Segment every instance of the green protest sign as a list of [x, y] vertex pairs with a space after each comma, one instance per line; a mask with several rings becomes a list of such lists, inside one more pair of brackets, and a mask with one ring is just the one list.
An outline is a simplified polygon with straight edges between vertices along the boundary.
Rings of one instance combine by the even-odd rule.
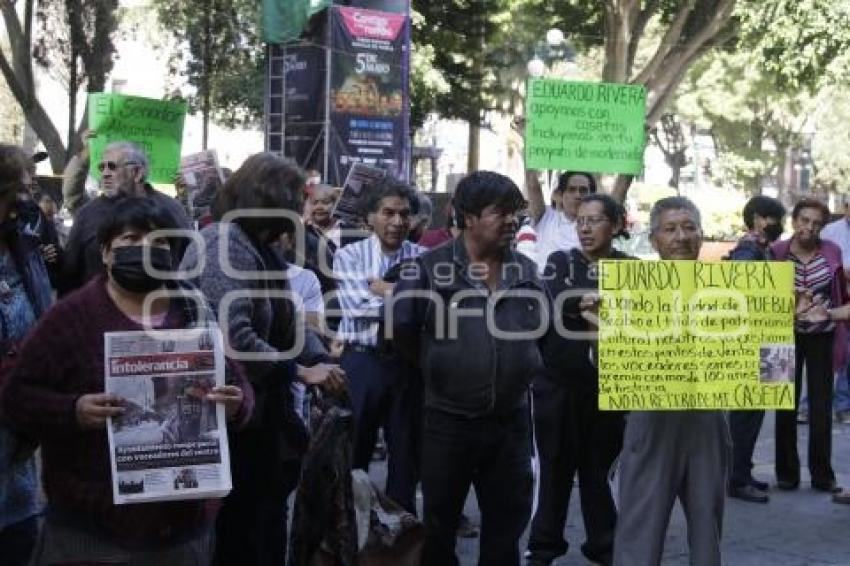
[[527, 167], [533, 169], [551, 169], [574, 170], [602, 173], [640, 174], [643, 168], [643, 156], [646, 140], [645, 123], [646, 89], [642, 86], [607, 83], [572, 82], [549, 79], [533, 79], [528, 82], [525, 142]]
[[148, 182], [172, 183], [179, 168], [186, 107], [186, 103], [157, 100], [139, 97], [104, 93], [89, 94], [88, 104], [89, 128], [97, 132], [97, 136], [90, 140], [90, 169], [93, 176], [99, 179], [100, 174], [97, 167], [100, 162], [104, 147], [113, 142], [128, 141], [137, 144], [146, 152], [150, 163]]

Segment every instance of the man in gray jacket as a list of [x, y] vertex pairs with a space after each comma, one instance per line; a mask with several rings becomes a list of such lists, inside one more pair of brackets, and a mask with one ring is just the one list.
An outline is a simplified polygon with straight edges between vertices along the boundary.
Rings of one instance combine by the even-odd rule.
[[519, 565], [519, 540], [530, 518], [532, 502], [530, 383], [543, 366], [539, 343], [550, 327], [550, 302], [532, 261], [510, 249], [518, 226], [517, 212], [525, 206], [521, 192], [509, 178], [483, 170], [469, 175], [459, 183], [452, 203], [461, 235], [407, 265], [393, 294], [393, 345], [421, 368], [425, 390], [422, 445], [422, 491], [426, 534], [423, 564], [441, 566], [456, 564], [455, 534], [469, 487], [474, 485], [482, 515], [479, 564]]
[[[614, 566], [653, 566], [661, 563], [667, 527], [675, 500], [679, 499], [686, 515], [691, 566], [717, 566], [721, 564], [720, 546], [727, 470], [729, 464], [731, 443], [726, 419], [722, 411], [695, 410], [691, 411], [636, 411], [628, 414], [620, 465], [620, 491], [619, 512], [614, 545]], [[667, 197], [656, 202], [650, 213], [650, 239], [662, 260], [697, 260], [702, 243], [701, 214], [691, 201], [682, 197]]]

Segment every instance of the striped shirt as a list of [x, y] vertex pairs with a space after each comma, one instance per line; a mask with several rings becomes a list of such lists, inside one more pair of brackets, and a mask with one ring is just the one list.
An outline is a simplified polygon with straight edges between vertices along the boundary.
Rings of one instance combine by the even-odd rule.
[[[815, 298], [820, 297], [824, 302], [824, 306], [828, 309], [832, 307], [831, 301], [832, 275], [828, 262], [822, 254], [818, 251], [808, 262], [804, 262], [791, 252], [788, 257], [794, 264], [795, 269], [794, 282], [795, 288], [804, 288], [809, 290]], [[816, 323], [796, 322], [796, 332], [807, 334], [824, 333], [834, 330], [835, 324], [831, 321]]]
[[343, 316], [339, 328], [339, 338], [347, 343], [354, 343], [366, 346], [376, 346], [378, 342], [378, 322], [384, 299], [372, 293], [369, 288], [369, 280], [382, 278], [392, 267], [403, 261], [415, 258], [427, 250], [406, 240], [397, 251], [388, 255], [382, 251], [378, 237], [373, 235], [368, 238], [347, 245], [338, 250], [334, 257], [334, 273], [339, 283], [338, 297]]

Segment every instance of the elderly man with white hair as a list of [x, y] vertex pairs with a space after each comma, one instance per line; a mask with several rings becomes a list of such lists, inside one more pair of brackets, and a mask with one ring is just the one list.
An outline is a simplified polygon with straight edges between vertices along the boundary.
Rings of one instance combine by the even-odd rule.
[[[87, 203], [77, 212], [65, 249], [65, 261], [66, 269], [60, 291], [65, 294], [78, 288], [103, 271], [102, 256], [97, 240], [97, 232], [103, 220], [123, 196], [144, 196], [149, 198], [172, 217], [175, 225], [182, 229], [191, 230], [192, 226], [184, 210], [178, 201], [154, 189], [147, 181], [149, 162], [144, 150], [129, 142], [117, 142], [106, 145], [97, 169], [101, 172], [100, 185], [101, 195]], [[175, 265], [179, 263], [188, 241], [181, 239], [172, 249]]]
[[[687, 523], [691, 566], [719, 566], [721, 562], [720, 547], [726, 480], [730, 459], [731, 442], [726, 418], [722, 411], [696, 410], [677, 411], [634, 411], [628, 415], [620, 461], [620, 500], [614, 547], [614, 566], [647, 566], [660, 564], [667, 528], [674, 503], [678, 498], [683, 508]], [[656, 202], [650, 213], [650, 239], [662, 260], [698, 260], [703, 237], [700, 214], [693, 202], [684, 197], [667, 197]]]

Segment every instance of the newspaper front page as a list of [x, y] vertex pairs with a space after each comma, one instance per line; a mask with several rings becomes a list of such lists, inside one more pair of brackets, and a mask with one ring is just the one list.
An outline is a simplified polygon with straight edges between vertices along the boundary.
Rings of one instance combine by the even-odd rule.
[[224, 185], [224, 176], [219, 164], [216, 150], [207, 150], [199, 153], [182, 156], [180, 170], [187, 187], [187, 203], [190, 209], [192, 220], [196, 221], [208, 213], [213, 200], [218, 192]]
[[125, 398], [125, 413], [108, 421], [108, 432], [114, 503], [119, 504], [156, 501], [224, 497], [231, 489], [230, 466], [224, 407], [207, 400], [206, 396], [214, 387], [224, 385], [224, 362], [222, 335], [218, 328], [105, 333], [105, 392]]
[[342, 194], [338, 200], [331, 216], [353, 225], [359, 224], [361, 200], [365, 191], [370, 190], [372, 185], [383, 179], [387, 175], [385, 170], [360, 163], [356, 163], [350, 169], [344, 185]]

